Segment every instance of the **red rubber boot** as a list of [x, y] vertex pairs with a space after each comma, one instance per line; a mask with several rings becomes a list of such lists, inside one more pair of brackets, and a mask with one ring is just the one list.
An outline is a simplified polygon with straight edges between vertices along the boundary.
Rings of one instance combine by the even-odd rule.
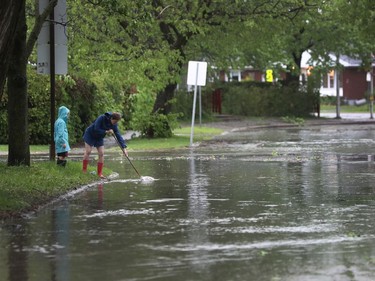
[[83, 173], [86, 173], [87, 172], [87, 168], [89, 161], [90, 160], [83, 160], [83, 164], [82, 169]]
[[100, 178], [104, 179], [106, 178], [102, 173], [104, 163], [102, 163], [98, 162], [97, 165], [97, 173]]

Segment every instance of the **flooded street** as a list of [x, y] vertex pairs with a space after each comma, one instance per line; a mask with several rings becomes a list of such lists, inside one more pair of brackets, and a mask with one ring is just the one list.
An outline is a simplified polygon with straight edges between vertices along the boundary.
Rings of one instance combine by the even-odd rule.
[[128, 162], [116, 153], [106, 156], [106, 165], [120, 174], [117, 179], [93, 185], [82, 192], [46, 208], [29, 218], [0, 225], [0, 280], [60, 281], [75, 280], [105, 281], [142, 280], [227, 280], [350, 281], [375, 280], [375, 161], [375, 131], [373, 125], [354, 125], [350, 126], [316, 126], [309, 128], [278, 128], [258, 130], [238, 130], [208, 143], [186, 150], [174, 150], [159, 152], [129, 152], [132, 161], [142, 175], [155, 177], [156, 181], [148, 183], [141, 182]]

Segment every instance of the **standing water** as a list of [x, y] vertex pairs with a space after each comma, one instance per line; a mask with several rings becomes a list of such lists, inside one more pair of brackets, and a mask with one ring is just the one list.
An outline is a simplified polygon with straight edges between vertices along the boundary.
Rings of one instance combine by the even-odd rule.
[[244, 132], [223, 139], [219, 142], [190, 150], [152, 153], [132, 153], [135, 162], [142, 174], [152, 176], [155, 180], [147, 182], [140, 180], [128, 164], [115, 157], [105, 163], [121, 175], [118, 179], [98, 184], [73, 197], [49, 207], [31, 217], [18, 221], [11, 221], [0, 225], [0, 280], [54, 280], [58, 281], [73, 280], [107, 281], [122, 280], [369, 280], [375, 279], [375, 219], [374, 163], [369, 155], [373, 152], [375, 134], [366, 128], [317, 128], [313, 130], [299, 129], [288, 129], [268, 131]]

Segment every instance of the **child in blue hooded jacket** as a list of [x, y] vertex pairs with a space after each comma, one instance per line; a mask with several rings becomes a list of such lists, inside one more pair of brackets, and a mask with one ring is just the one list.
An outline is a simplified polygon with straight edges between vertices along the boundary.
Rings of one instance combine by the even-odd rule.
[[70, 152], [69, 138], [68, 134], [67, 123], [69, 117], [70, 111], [67, 107], [63, 106], [61, 106], [58, 111], [58, 117], [54, 124], [54, 133], [55, 149], [57, 156], [57, 165], [64, 167], [65, 167], [67, 162], [66, 158], [68, 155], [69, 150]]
[[99, 116], [85, 131], [83, 138], [85, 142], [85, 152], [83, 158], [83, 172], [87, 172], [87, 169], [89, 161], [89, 157], [92, 151], [92, 147], [96, 147], [98, 154], [97, 173], [100, 178], [105, 178], [102, 172], [104, 163], [104, 137], [107, 135], [115, 135], [125, 155], [128, 156], [128, 153], [126, 149], [127, 146], [125, 141], [121, 135], [118, 129], [117, 123], [121, 118], [121, 114], [116, 112], [107, 112]]

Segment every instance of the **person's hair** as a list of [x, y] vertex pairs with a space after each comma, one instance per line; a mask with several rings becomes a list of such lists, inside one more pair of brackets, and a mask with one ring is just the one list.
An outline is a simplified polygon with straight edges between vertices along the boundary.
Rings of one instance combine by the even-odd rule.
[[113, 112], [111, 116], [111, 119], [116, 120], [120, 120], [121, 118], [121, 114], [117, 112]]

